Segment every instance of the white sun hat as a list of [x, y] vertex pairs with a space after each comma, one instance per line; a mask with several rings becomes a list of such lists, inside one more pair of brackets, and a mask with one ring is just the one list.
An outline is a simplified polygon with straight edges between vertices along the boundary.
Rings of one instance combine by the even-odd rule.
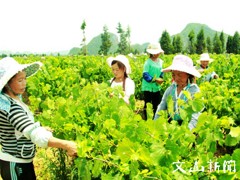
[[201, 61], [209, 61], [209, 63], [213, 62], [213, 59], [211, 59], [208, 53], [204, 53], [200, 55], [200, 59], [196, 61], [198, 62], [197, 63], [201, 64]]
[[107, 62], [110, 67], [112, 66], [112, 62], [115, 60], [120, 62], [124, 64], [126, 68], [126, 73], [129, 74], [131, 73], [131, 69], [128, 58], [125, 56], [123, 55], [119, 55], [115, 57], [111, 57], [107, 58]]
[[161, 47], [160, 44], [161, 43], [150, 43], [147, 47], [146, 51], [150, 54], [155, 54], [164, 53], [164, 52]]
[[193, 65], [193, 62], [191, 58], [185, 55], [176, 55], [173, 60], [172, 64], [168, 67], [162, 70], [162, 72], [169, 72], [173, 70], [175, 70], [185, 72], [192, 75], [196, 77], [201, 77], [201, 74], [197, 71]]
[[25, 71], [26, 73], [26, 77], [29, 77], [33, 75], [39, 70], [42, 65], [42, 63], [40, 62], [36, 62], [29, 64], [20, 64], [14, 59], [10, 57], [6, 57], [0, 60], [0, 92], [1, 92], [3, 88], [14, 75], [21, 71]]

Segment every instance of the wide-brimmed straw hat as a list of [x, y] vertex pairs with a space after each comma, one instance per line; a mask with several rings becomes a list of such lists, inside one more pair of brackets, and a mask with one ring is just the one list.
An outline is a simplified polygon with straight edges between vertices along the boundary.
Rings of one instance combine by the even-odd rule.
[[213, 62], [213, 59], [211, 59], [208, 53], [204, 53], [200, 55], [200, 59], [196, 61], [198, 62], [197, 63], [201, 64], [201, 61], [209, 61], [209, 63]]
[[153, 54], [154, 55], [155, 54], [164, 53], [164, 52], [161, 47], [160, 44], [161, 43], [152, 43], [148, 45], [146, 50], [149, 54]]
[[193, 65], [193, 62], [191, 58], [187, 56], [183, 55], [176, 55], [173, 60], [172, 64], [168, 67], [162, 70], [162, 72], [169, 72], [173, 70], [175, 70], [185, 72], [192, 75], [196, 77], [201, 77], [201, 74], [197, 71]]
[[120, 62], [124, 64], [126, 68], [126, 73], [129, 74], [131, 73], [131, 69], [128, 58], [126, 56], [122, 55], [119, 55], [115, 57], [111, 57], [107, 58], [107, 62], [110, 67], [111, 67], [112, 63], [112, 61], [114, 61], [115, 60]]
[[33, 75], [39, 70], [42, 65], [42, 63], [40, 62], [36, 62], [29, 64], [20, 64], [14, 59], [10, 57], [6, 57], [0, 60], [0, 92], [1, 92], [3, 88], [14, 75], [21, 71], [25, 71], [26, 73], [26, 77], [29, 77]]

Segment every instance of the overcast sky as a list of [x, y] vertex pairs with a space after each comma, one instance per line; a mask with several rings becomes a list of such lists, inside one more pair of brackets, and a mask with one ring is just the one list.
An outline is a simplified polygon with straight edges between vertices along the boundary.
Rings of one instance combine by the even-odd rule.
[[182, 31], [188, 23], [199, 23], [208, 25], [211, 28], [218, 31], [222, 31], [233, 36], [236, 31], [240, 32], [240, 14], [239, 10], [240, 4], [240, 0], [0, 0], [0, 50], [20, 51], [29, 51], [37, 53], [49, 51], [54, 51], [69, 50], [73, 47], [79, 47], [82, 39], [82, 32], [80, 27], [84, 19], [87, 25], [86, 28], [86, 37], [88, 42], [94, 37], [103, 32], [103, 26], [106, 25], [110, 32], [117, 34], [116, 29], [119, 21], [125, 29], [130, 25], [131, 33], [131, 39], [132, 43], [141, 43], [158, 41], [163, 31], [167, 30], [171, 36]]

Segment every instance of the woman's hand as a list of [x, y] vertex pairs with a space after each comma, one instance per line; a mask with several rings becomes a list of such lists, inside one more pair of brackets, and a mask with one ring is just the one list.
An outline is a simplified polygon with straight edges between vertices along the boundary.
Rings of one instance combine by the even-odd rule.
[[155, 83], [161, 84], [165, 81], [161, 78], [157, 78], [155, 81], [157, 82]]
[[77, 145], [76, 143], [72, 141], [59, 139], [60, 138], [51, 137], [48, 141], [48, 147], [59, 148], [60, 148], [67, 151], [67, 154], [72, 157], [77, 157]]
[[77, 147], [76, 143], [71, 141], [67, 141], [66, 148], [68, 156], [75, 157], [77, 157]]
[[114, 92], [111, 92], [110, 94], [110, 98], [112, 98], [114, 96]]
[[215, 79], [219, 78], [220, 77], [216, 74], [212, 77]]

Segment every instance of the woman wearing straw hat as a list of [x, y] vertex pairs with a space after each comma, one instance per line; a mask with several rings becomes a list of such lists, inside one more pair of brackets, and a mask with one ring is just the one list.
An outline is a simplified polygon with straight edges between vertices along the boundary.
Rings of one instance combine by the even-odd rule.
[[123, 98], [126, 103], [129, 104], [129, 99], [131, 95], [134, 95], [135, 91], [135, 84], [133, 80], [129, 77], [129, 75], [131, 72], [131, 68], [127, 57], [123, 55], [119, 55], [115, 57], [109, 57], [107, 60], [108, 65], [110, 66], [114, 75], [114, 76], [110, 81], [110, 83], [111, 87], [122, 86], [124, 92], [124, 96]]
[[[208, 53], [204, 53], [200, 55], [200, 59], [198, 60], [197, 61], [198, 64], [200, 64], [200, 66], [197, 66], [196, 68], [200, 73], [204, 73], [203, 72], [208, 70], [209, 69], [209, 65], [212, 61], [213, 63], [213, 59], [211, 59]], [[203, 81], [211, 81], [213, 79], [217, 79], [218, 77], [218, 76], [214, 71], [209, 73], [208, 73], [203, 77]]]
[[148, 117], [147, 118], [146, 108], [147, 103], [151, 103], [153, 106], [153, 113], [155, 114], [157, 107], [161, 100], [161, 95], [160, 91], [161, 89], [161, 85], [163, 82], [163, 78], [162, 80], [163, 75], [162, 70], [163, 61], [159, 57], [160, 54], [165, 52], [161, 49], [161, 47], [159, 43], [151, 43], [153, 44], [149, 44], [146, 51], [149, 53], [149, 58], [145, 61], [144, 66], [143, 72], [142, 87], [141, 86], [144, 96], [144, 103], [143, 118], [145, 121]]
[[[192, 97], [195, 93], [200, 91], [199, 87], [194, 83], [194, 79], [195, 77], [199, 77], [201, 76], [199, 72], [197, 71], [193, 65], [192, 59], [187, 56], [183, 55], [176, 55], [173, 60], [172, 65], [171, 65], [163, 70], [163, 72], [172, 72], [173, 82], [165, 91], [160, 104], [159, 105], [156, 113], [154, 119], [155, 120], [159, 118], [159, 113], [157, 113], [161, 110], [168, 110], [167, 100], [169, 96], [172, 97], [174, 110], [174, 115], [169, 119], [173, 120], [177, 120], [179, 124], [183, 123], [179, 113], [178, 101], [176, 100], [181, 99], [187, 101], [186, 97], [183, 93], [184, 90], [189, 91]], [[196, 127], [198, 116], [201, 114], [197, 112], [198, 113], [193, 113], [190, 121], [188, 125], [188, 126], [190, 130]]]
[[53, 137], [51, 132], [40, 126], [40, 122], [34, 122], [34, 116], [26, 104], [22, 101], [21, 96], [24, 92], [26, 88], [26, 78], [27, 78], [33, 75], [39, 70], [43, 63], [38, 62], [27, 64], [20, 64], [12, 58], [7, 57], [0, 60], [0, 142], [1, 146], [0, 153], [0, 173], [3, 179], [17, 179], [32, 180], [36, 179], [33, 164], [33, 160], [36, 150], [36, 145], [43, 148], [50, 147], [60, 148], [66, 150], [68, 154], [73, 157], [77, 155], [77, 148], [75, 143], [71, 141], [63, 140]]

